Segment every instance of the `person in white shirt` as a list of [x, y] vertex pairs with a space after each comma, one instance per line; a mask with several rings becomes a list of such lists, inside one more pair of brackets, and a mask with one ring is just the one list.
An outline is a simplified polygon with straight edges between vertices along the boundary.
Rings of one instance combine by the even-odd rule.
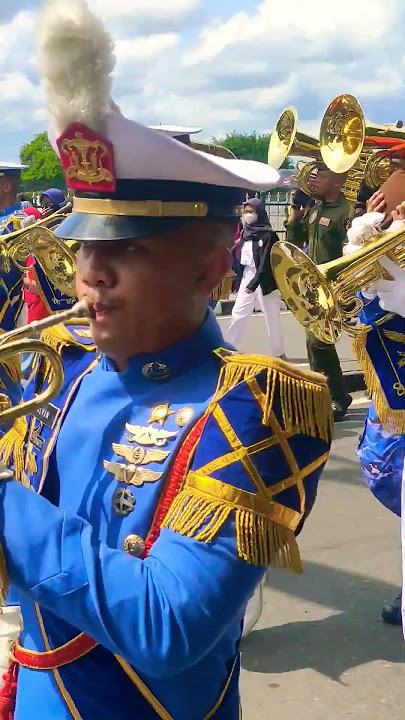
[[227, 340], [238, 349], [249, 320], [255, 308], [255, 303], [259, 305], [265, 317], [269, 339], [269, 355], [285, 359], [284, 346], [281, 328], [280, 307], [280, 295], [271, 269], [270, 260], [271, 248], [278, 239], [277, 234], [272, 231], [264, 205], [259, 198], [251, 198], [246, 201], [242, 218], [244, 227], [240, 238], [240, 262], [242, 273], [242, 278], [232, 314], [232, 321], [227, 334]]

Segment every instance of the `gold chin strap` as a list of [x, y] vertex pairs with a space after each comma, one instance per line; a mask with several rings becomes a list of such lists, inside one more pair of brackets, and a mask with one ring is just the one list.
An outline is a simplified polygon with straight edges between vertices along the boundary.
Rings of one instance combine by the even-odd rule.
[[73, 211], [78, 213], [104, 215], [112, 216], [143, 217], [149, 218], [176, 217], [206, 217], [208, 213], [208, 207], [206, 203], [202, 202], [164, 202], [157, 200], [136, 201], [128, 200], [119, 200], [75, 197], [73, 204]]

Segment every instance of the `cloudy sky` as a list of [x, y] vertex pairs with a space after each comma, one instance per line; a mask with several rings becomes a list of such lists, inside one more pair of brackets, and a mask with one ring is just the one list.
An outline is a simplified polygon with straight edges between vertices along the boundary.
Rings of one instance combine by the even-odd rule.
[[[117, 63], [113, 97], [126, 115], [141, 122], [198, 125], [204, 128], [205, 137], [222, 135], [231, 130], [269, 132], [282, 109], [290, 103], [298, 107], [301, 128], [315, 132], [326, 105], [338, 94], [348, 92], [358, 97], [370, 122], [385, 123], [405, 118], [405, 0], [344, 0], [328, 3], [323, 0], [162, 0], [89, 0], [91, 7], [105, 19], [115, 39]], [[0, 160], [16, 160], [21, 145], [47, 126], [45, 106], [35, 63], [35, 19], [41, 0], [0, 0]]]

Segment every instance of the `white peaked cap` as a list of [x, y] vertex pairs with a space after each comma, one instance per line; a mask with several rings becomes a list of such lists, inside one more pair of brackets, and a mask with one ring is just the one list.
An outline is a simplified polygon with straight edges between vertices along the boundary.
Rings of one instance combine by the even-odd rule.
[[258, 191], [266, 191], [274, 187], [279, 179], [279, 172], [266, 164], [255, 161], [223, 158], [195, 150], [158, 131], [130, 120], [119, 114], [106, 114], [105, 137], [113, 144], [115, 172], [118, 179], [168, 180], [199, 183]]
[[202, 128], [197, 127], [193, 127], [170, 125], [165, 125], [162, 124], [158, 125], [149, 125], [148, 127], [151, 129], [156, 130], [171, 137], [179, 137], [187, 135], [187, 136], [195, 134], [202, 132]]

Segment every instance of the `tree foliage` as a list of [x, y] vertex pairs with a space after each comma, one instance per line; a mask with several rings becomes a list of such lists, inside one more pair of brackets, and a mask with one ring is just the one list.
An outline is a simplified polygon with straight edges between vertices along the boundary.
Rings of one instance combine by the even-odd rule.
[[23, 172], [21, 177], [23, 190], [28, 191], [41, 191], [45, 190], [51, 186], [63, 189], [65, 185], [61, 162], [50, 144], [46, 132], [36, 134], [33, 140], [21, 146], [20, 155], [21, 162], [29, 166], [27, 170]]
[[[268, 148], [270, 135], [266, 134], [261, 135], [254, 132], [249, 134], [245, 133], [239, 133], [234, 130], [231, 134], [227, 134], [225, 138], [213, 139], [214, 143], [224, 146], [231, 150], [238, 159], [256, 160], [262, 162], [267, 163]], [[291, 158], [287, 158], [281, 168], [293, 168], [294, 164]]]

